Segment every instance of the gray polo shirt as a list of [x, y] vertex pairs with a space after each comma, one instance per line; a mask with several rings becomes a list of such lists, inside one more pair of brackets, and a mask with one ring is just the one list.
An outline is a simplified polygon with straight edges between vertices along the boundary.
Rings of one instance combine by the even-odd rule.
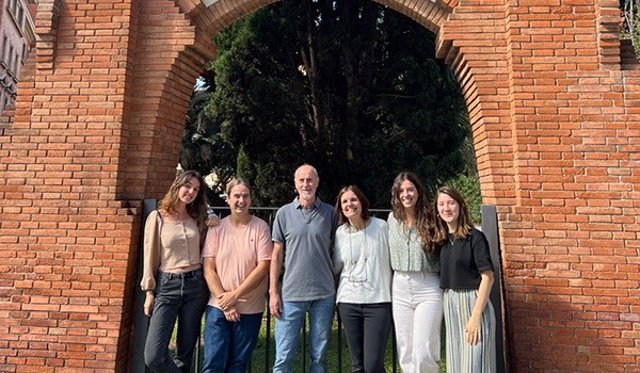
[[307, 210], [302, 207], [297, 198], [292, 202], [285, 205], [277, 211], [272, 231], [272, 241], [284, 244], [284, 276], [281, 294], [283, 301], [310, 301], [325, 298], [335, 294], [334, 278], [332, 272], [332, 245], [337, 225], [337, 218], [333, 207], [317, 198], [312, 208]]

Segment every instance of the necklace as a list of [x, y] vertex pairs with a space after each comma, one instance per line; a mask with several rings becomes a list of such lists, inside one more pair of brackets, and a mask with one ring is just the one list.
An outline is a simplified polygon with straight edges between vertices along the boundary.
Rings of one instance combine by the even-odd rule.
[[189, 218], [190, 216], [187, 210], [186, 209], [183, 211], [179, 212], [175, 210], [168, 212], [168, 216], [176, 222], [180, 222]]
[[[350, 226], [348, 238], [349, 236], [349, 243], [350, 257], [352, 262], [356, 262], [358, 261], [353, 259], [352, 240], [352, 235], [358, 232], [357, 228], [351, 227]], [[366, 224], [363, 230], [363, 237], [364, 245], [360, 245], [361, 249], [361, 254], [366, 252], [367, 242], [367, 238], [366, 231], [367, 227]], [[366, 261], [366, 256], [365, 259]]]
[[411, 265], [411, 238], [414, 227], [412, 225], [411, 227], [403, 223], [402, 223], [397, 226], [397, 228], [401, 235], [406, 237], [406, 252], [408, 267], [412, 266]]
[[[363, 240], [361, 241], [360, 248], [359, 258], [355, 259], [353, 254], [352, 235], [358, 232], [354, 227], [351, 227], [349, 231], [349, 247], [350, 259], [351, 267], [349, 271], [349, 281], [359, 283], [368, 281], [367, 268], [367, 261], [368, 259], [366, 255], [367, 251], [367, 236], [366, 231], [367, 227], [365, 222], [365, 226], [363, 229]], [[358, 265], [361, 259], [364, 259], [362, 264]]]
[[449, 236], [448, 234], [448, 240], [450, 243], [452, 247], [456, 239], [455, 236], [454, 236], [450, 234]]

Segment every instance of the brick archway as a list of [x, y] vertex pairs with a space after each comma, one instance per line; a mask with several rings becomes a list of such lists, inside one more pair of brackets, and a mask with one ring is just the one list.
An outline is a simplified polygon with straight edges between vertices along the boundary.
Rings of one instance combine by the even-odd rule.
[[[127, 372], [141, 199], [161, 196], [173, 177], [185, 113], [193, 83], [206, 62], [216, 55], [210, 37], [238, 18], [274, 0], [218, 0], [208, 7], [200, 0], [115, 1], [41, 0], [36, 24], [38, 37], [36, 57], [29, 67], [30, 77], [21, 82], [13, 123], [0, 126], [0, 352], [0, 371], [64, 371]], [[640, 292], [640, 156], [640, 71], [621, 68], [616, 23], [617, 3], [606, 0], [582, 1], [508, 2], [504, 0], [429, 1], [380, 0], [438, 35], [437, 55], [451, 65], [461, 84], [471, 116], [484, 202], [498, 206], [510, 332], [512, 372], [591, 372], [636, 372], [640, 367]]]

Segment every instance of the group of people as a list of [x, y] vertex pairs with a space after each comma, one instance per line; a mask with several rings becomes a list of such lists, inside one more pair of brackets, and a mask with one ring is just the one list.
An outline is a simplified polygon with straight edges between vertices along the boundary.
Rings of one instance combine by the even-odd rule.
[[[396, 177], [391, 190], [391, 211], [386, 221], [369, 215], [369, 201], [356, 185], [345, 186], [339, 191], [334, 207], [322, 201], [316, 195], [320, 177], [313, 166], [306, 164], [295, 170], [294, 179], [297, 196], [277, 211], [271, 232], [266, 222], [251, 214], [251, 187], [239, 178], [229, 184], [226, 192], [231, 214], [218, 222], [207, 223], [202, 177], [193, 171], [187, 171], [178, 176], [156, 210], [149, 215], [145, 225], [142, 289], [147, 292], [143, 311], [151, 318], [145, 348], [145, 363], [153, 372], [186, 373], [190, 371], [193, 349], [199, 333], [201, 315], [205, 312], [203, 373], [221, 372], [244, 373], [257, 341], [268, 289], [269, 311], [276, 319], [275, 337], [276, 353], [273, 372], [292, 372], [304, 319], [309, 314], [310, 373], [327, 373], [325, 357], [330, 335], [335, 305], [343, 322], [351, 357], [352, 372], [385, 372], [384, 357], [391, 326], [395, 327], [400, 368], [405, 373], [434, 373], [439, 371], [441, 323], [444, 317], [446, 329], [447, 373], [494, 373], [496, 368], [495, 345], [495, 318], [489, 295], [494, 278], [488, 243], [484, 235], [471, 224], [465, 200], [451, 187], [439, 188], [432, 206], [418, 177], [410, 172], [402, 172]], [[170, 358], [168, 346], [177, 319], [176, 356]], [[209, 227], [201, 250], [200, 238]]]

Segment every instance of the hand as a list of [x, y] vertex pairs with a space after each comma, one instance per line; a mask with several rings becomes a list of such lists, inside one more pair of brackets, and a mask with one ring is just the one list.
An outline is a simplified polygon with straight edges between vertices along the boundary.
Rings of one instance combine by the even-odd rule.
[[274, 291], [275, 292], [270, 292], [269, 305], [269, 309], [272, 316], [276, 318], [280, 318], [281, 312], [282, 311], [281, 306], [281, 302], [280, 298], [279, 293]]
[[220, 220], [219, 216], [215, 214], [208, 215], [208, 216], [205, 224], [209, 227], [213, 227], [217, 226], [220, 222]]
[[220, 307], [222, 310], [226, 310], [230, 308], [235, 306], [238, 300], [238, 297], [235, 292], [231, 291], [232, 292], [224, 292], [217, 296], [217, 302]]
[[154, 303], [154, 299], [155, 297], [152, 291], [148, 291], [146, 292], [145, 301], [143, 307], [143, 311], [146, 316], [150, 317], [152, 313]]
[[476, 317], [472, 316], [467, 323], [465, 329], [465, 342], [469, 344], [474, 345], [478, 343], [481, 339], [481, 326], [480, 317]]
[[235, 307], [231, 307], [228, 309], [223, 311], [224, 314], [227, 321], [233, 322], [237, 322], [240, 321], [240, 315], [237, 311]]

